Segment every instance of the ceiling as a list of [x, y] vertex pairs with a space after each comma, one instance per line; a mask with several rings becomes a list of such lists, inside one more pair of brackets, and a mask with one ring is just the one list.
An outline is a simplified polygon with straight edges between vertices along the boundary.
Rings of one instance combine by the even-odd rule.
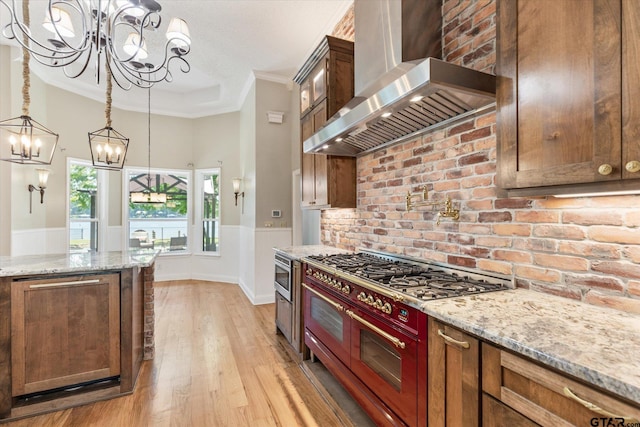
[[[171, 17], [181, 17], [187, 21], [192, 39], [191, 52], [186, 58], [192, 69], [186, 74], [178, 70], [173, 71], [174, 80], [170, 83], [162, 82], [155, 85], [151, 93], [153, 113], [180, 117], [195, 118], [239, 110], [254, 79], [258, 78], [291, 84], [292, 78], [325, 35], [330, 33], [352, 4], [352, 0], [158, 0], [162, 7], [163, 33]], [[88, 70], [78, 79], [70, 79], [59, 69], [43, 66], [31, 60], [31, 70], [48, 84], [104, 102], [104, 82], [97, 86], [94, 73]], [[147, 91], [135, 87], [127, 92], [114, 85], [113, 106], [120, 109], [147, 112]], [[33, 23], [39, 15], [38, 8], [45, 10], [47, 0], [31, 0], [30, 9]], [[6, 23], [8, 14], [6, 8], [0, 5], [0, 23]], [[0, 37], [0, 43], [9, 44], [5, 37]], [[17, 52], [16, 61], [22, 57]], [[150, 56], [153, 48], [149, 45]]]

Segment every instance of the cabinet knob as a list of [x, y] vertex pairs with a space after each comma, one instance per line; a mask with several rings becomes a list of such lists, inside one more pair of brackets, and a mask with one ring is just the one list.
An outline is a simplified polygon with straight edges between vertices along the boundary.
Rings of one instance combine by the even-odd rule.
[[640, 161], [635, 160], [631, 160], [633, 161], [629, 161], [625, 166], [625, 169], [629, 172], [634, 173], [640, 171]]
[[599, 174], [605, 176], [611, 174], [611, 173], [613, 170], [612, 166], [609, 164], [603, 164], [599, 166], [598, 171]]

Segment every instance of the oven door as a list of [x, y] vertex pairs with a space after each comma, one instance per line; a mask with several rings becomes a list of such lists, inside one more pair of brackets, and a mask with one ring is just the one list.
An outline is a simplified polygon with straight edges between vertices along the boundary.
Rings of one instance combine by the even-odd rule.
[[292, 274], [291, 260], [278, 254], [275, 254], [275, 276], [274, 285], [277, 292], [281, 295], [289, 302], [291, 302]]
[[[304, 322], [306, 331], [312, 333], [312, 338], [305, 334], [305, 342], [309, 348], [313, 350], [318, 344], [312, 340], [317, 340], [325, 347], [333, 353], [341, 362], [348, 366], [350, 361], [350, 329], [351, 319], [345, 314], [346, 308], [343, 302], [326, 292], [307, 283], [303, 283], [305, 298]], [[311, 338], [312, 342], [308, 342]]]
[[417, 382], [418, 372], [417, 356], [418, 352], [418, 338], [399, 331], [379, 320], [356, 309], [350, 309], [345, 312], [352, 320], [352, 331], [351, 370], [364, 383], [379, 396], [384, 398], [385, 403], [402, 419], [409, 425], [416, 425], [417, 420], [418, 386]]

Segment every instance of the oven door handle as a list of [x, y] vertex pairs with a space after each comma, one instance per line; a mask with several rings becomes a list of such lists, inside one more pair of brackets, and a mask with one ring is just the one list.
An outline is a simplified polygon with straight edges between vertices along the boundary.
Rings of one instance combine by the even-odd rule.
[[406, 345], [404, 342], [388, 333], [379, 328], [356, 314], [350, 310], [346, 310], [346, 314], [353, 319], [361, 323], [377, 333], [381, 336], [393, 343], [397, 348], [405, 349]]
[[340, 304], [323, 295], [317, 291], [310, 287], [304, 283], [302, 283], [302, 286], [332, 306], [337, 310], [341, 312], [344, 311], [344, 307]]

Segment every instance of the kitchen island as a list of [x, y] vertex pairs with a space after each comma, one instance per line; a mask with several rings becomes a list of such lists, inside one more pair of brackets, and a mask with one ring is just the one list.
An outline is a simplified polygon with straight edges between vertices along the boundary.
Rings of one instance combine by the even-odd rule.
[[[153, 342], [145, 342], [145, 327], [148, 322], [145, 315], [145, 287], [152, 288], [154, 262], [157, 252], [152, 250], [127, 252], [53, 254], [41, 256], [0, 257], [0, 420], [14, 419], [132, 393], [145, 354], [152, 354]], [[151, 349], [145, 349], [145, 344], [150, 345]]]

